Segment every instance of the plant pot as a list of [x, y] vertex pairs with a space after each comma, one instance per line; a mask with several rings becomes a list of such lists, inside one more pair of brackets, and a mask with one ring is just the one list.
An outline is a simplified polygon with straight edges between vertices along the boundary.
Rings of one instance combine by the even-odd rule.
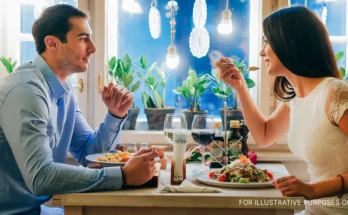
[[[229, 108], [227, 112], [227, 130], [231, 129], [230, 128], [230, 121], [233, 120], [239, 120], [239, 121], [244, 119], [244, 117], [241, 110], [237, 109], [235, 109]], [[224, 129], [224, 112], [222, 108], [218, 110], [220, 110], [220, 114], [222, 121], [222, 125]]]
[[137, 119], [140, 109], [137, 107], [135, 108], [130, 108], [128, 111], [128, 116], [123, 126], [123, 130], [135, 130], [136, 123]]
[[196, 114], [206, 114], [209, 112], [205, 110], [203, 110], [196, 112], [191, 111], [187, 110], [184, 110], [183, 112], [186, 118], [187, 124], [187, 129], [191, 129], [192, 125], [192, 123], [193, 119]]
[[164, 126], [164, 122], [165, 120], [166, 114], [175, 112], [175, 108], [173, 107], [165, 107], [163, 108], [144, 108], [144, 111], [146, 115], [147, 119], [148, 126], [149, 130], [163, 130]]

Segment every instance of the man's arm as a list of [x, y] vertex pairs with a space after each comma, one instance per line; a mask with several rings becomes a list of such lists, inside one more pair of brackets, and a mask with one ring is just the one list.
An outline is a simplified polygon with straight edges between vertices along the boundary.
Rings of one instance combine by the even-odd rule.
[[70, 147], [70, 152], [78, 162], [80, 165], [87, 166], [87, 162], [85, 159], [86, 156], [90, 154], [97, 153], [106, 152], [115, 148], [117, 143], [119, 143], [120, 136], [120, 132], [125, 119], [120, 119], [113, 116], [108, 112], [105, 117], [104, 121], [100, 124], [99, 128], [94, 131], [92, 129], [88, 124], [79, 109], [77, 109], [76, 114], [74, 130], [72, 139]]
[[23, 84], [12, 90], [3, 103], [0, 110], [0, 123], [16, 160], [18, 166], [25, 182], [29, 189], [36, 195], [50, 195], [60, 193], [79, 192], [103, 190], [121, 189], [122, 177], [120, 168], [116, 167], [100, 169], [91, 169], [53, 162], [52, 152], [49, 146], [49, 139], [46, 133], [47, 129], [47, 122], [49, 114], [49, 104], [45, 95], [45, 90], [35, 83], [33, 84]]

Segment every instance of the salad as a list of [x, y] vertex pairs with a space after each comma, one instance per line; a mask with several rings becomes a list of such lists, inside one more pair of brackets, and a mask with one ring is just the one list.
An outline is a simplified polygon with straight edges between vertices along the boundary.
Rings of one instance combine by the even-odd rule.
[[269, 181], [273, 179], [273, 174], [266, 169], [262, 170], [258, 168], [244, 155], [240, 155], [239, 159], [238, 159], [234, 161], [230, 164], [216, 171], [213, 171], [209, 173], [209, 178], [223, 182], [246, 183], [254, 182], [258, 182], [260, 183]]

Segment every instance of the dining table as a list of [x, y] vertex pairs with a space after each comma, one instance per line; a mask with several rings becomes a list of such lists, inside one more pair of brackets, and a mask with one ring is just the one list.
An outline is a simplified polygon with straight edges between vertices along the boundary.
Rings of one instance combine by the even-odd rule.
[[[255, 214], [262, 215], [293, 215], [295, 210], [304, 210], [304, 197], [284, 197], [281, 192], [272, 186], [265, 188], [254, 188], [218, 187], [223, 191], [219, 193], [178, 193], [158, 192], [162, 187], [170, 185], [170, 165], [166, 165], [169, 168], [159, 171], [159, 187], [147, 188], [129, 189], [113, 191], [93, 192], [83, 193], [60, 194], [52, 196], [52, 206], [64, 206], [64, 211], [66, 215], [100, 215], [104, 214], [113, 215], [127, 214], [132, 215], [146, 214], [157, 215], [172, 215], [176, 214], [183, 215], [238, 214], [249, 215]], [[289, 176], [288, 171], [282, 163], [261, 163], [256, 166], [261, 169], [266, 169], [276, 174], [274, 175]], [[210, 185], [202, 184], [193, 177], [193, 172], [201, 167], [200, 163], [189, 163], [186, 167], [186, 179], [194, 185], [208, 187], [215, 187]]]

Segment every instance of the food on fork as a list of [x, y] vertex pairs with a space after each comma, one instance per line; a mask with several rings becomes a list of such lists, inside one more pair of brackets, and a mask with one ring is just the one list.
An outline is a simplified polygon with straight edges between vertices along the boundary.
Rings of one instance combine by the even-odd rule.
[[121, 152], [111, 153], [107, 153], [103, 156], [105, 157], [99, 156], [98, 155], [97, 160], [103, 162], [109, 162], [114, 163], [121, 162], [125, 162], [129, 160], [131, 158], [132, 154], [128, 152], [123, 152], [119, 151]]
[[258, 168], [244, 155], [240, 155], [239, 159], [238, 159], [234, 161], [230, 164], [216, 171], [213, 171], [208, 174], [209, 178], [223, 182], [246, 183], [256, 182], [257, 183], [261, 183], [269, 181], [273, 179], [273, 174], [266, 169], [262, 170]]

